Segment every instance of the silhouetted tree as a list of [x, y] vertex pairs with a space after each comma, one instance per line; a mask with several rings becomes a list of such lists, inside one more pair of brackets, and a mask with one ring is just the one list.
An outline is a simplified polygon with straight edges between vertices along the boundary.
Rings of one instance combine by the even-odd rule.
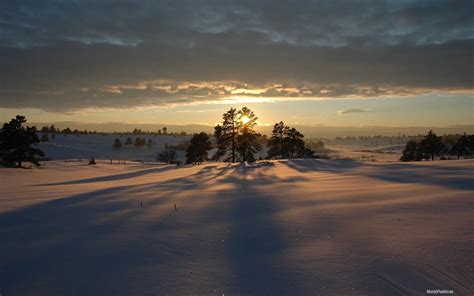
[[128, 146], [133, 144], [132, 138], [130, 137], [129, 136], [124, 144], [125, 145], [127, 145]]
[[422, 160], [420, 159], [422, 158], [418, 159], [420, 153], [418, 148], [418, 144], [415, 140], [411, 140], [407, 142], [403, 151], [402, 150], [402, 155], [400, 159], [402, 161], [407, 161]]
[[197, 163], [201, 163], [208, 159], [208, 150], [212, 149], [212, 144], [210, 141], [209, 137], [206, 133], [202, 132], [198, 134], [194, 134], [190, 141], [190, 145], [186, 151], [186, 163], [188, 164]]
[[456, 155], [459, 160], [461, 156], [472, 155], [474, 152], [474, 135], [466, 135], [466, 133], [464, 133], [464, 134], [457, 138], [457, 139], [456, 143], [452, 146], [451, 151], [452, 154]]
[[297, 129], [293, 128], [289, 128], [287, 132], [287, 136], [284, 138], [283, 143], [283, 154], [286, 157], [290, 158], [294, 158], [303, 157], [305, 152], [305, 144], [303, 139], [304, 135], [300, 133]]
[[41, 142], [49, 142], [49, 138], [48, 134], [43, 134], [41, 137]]
[[163, 131], [163, 135], [167, 135], [167, 127], [163, 127], [162, 129]]
[[150, 138], [147, 142], [147, 145], [150, 149], [153, 145], [153, 142]]
[[176, 163], [176, 151], [173, 149], [172, 149], [166, 145], [165, 144], [165, 149], [164, 149], [158, 154], [157, 159], [158, 161], [167, 163], [171, 164], [172, 163]]
[[5, 123], [0, 131], [0, 159], [2, 164], [6, 166], [12, 167], [14, 166], [21, 167], [23, 162], [27, 161], [39, 166], [39, 157], [43, 157], [44, 153], [40, 149], [32, 147], [32, 145], [37, 145], [40, 141], [36, 133], [36, 127], [24, 127], [23, 124], [27, 122], [24, 116], [17, 115], [16, 118], [12, 119], [9, 123]]
[[281, 120], [280, 122], [275, 124], [270, 138], [268, 141], [267, 146], [269, 148], [267, 154], [268, 154], [268, 158], [272, 159], [276, 159], [283, 158], [284, 156], [283, 146], [284, 144], [284, 138], [286, 137], [289, 127], [284, 125], [284, 124]]
[[304, 135], [295, 128], [291, 128], [287, 126], [282, 122], [280, 122], [275, 124], [270, 138], [267, 145], [269, 149], [268, 152], [267, 158], [274, 159], [285, 158], [310, 157], [314, 157], [314, 151], [306, 147], [305, 143], [303, 139]]
[[145, 145], [146, 145], [146, 140], [138, 137], [135, 139], [134, 146], [138, 148], [139, 148]]
[[231, 155], [230, 154], [230, 158], [225, 160], [226, 161], [230, 160], [232, 162], [236, 162], [236, 141], [238, 133], [238, 116], [236, 108], [231, 108], [230, 110], [223, 114], [223, 118], [222, 131], [220, 139], [223, 149], [225, 146], [225, 152], [229, 151]]
[[442, 142], [440, 137], [436, 136], [436, 134], [431, 130], [424, 137], [419, 143], [414, 140], [407, 141], [405, 148], [402, 152], [402, 157], [399, 159], [402, 161], [419, 161], [423, 159], [429, 159], [434, 160], [434, 156], [440, 154], [443, 150], [445, 146]]
[[115, 149], [120, 149], [122, 147], [122, 143], [121, 143], [120, 139], [116, 138], [112, 146], [114, 150]]
[[258, 142], [258, 138], [261, 134], [256, 133], [254, 129], [256, 125], [256, 120], [259, 118], [255, 116], [254, 112], [247, 108], [248, 107], [243, 107], [238, 113], [239, 120], [237, 124], [237, 127], [240, 133], [236, 139], [236, 149], [239, 153], [242, 158], [242, 162], [253, 162], [255, 159], [254, 154], [260, 150], [261, 150], [261, 146]]
[[419, 147], [423, 153], [425, 153], [431, 157], [431, 160], [434, 160], [434, 156], [439, 154], [443, 149], [444, 145], [441, 141], [441, 137], [439, 137], [431, 130], [430, 130], [420, 143], [420, 147]]
[[225, 155], [228, 150], [230, 141], [229, 143], [226, 139], [223, 134], [223, 127], [220, 125], [216, 125], [214, 129], [214, 136], [216, 140], [216, 142], [217, 150], [213, 157], [213, 160], [217, 160], [221, 157]]

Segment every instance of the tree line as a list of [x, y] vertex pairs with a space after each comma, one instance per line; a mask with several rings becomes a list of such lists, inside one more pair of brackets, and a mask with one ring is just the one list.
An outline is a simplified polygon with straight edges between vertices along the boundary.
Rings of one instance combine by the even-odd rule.
[[[108, 133], [93, 131], [74, 129], [67, 127], [63, 129], [58, 128], [53, 125], [49, 126], [44, 126], [38, 131], [44, 134], [53, 134], [76, 135], [86, 135], [90, 134], [94, 135], [98, 134], [103, 135], [108, 135]], [[156, 131], [143, 131], [140, 129], [135, 128], [132, 132], [113, 132], [110, 134], [119, 134], [120, 136], [127, 135], [144, 135], [159, 136], [163, 135], [168, 136], [166, 135], [173, 136], [186, 136], [189, 134], [184, 131], [178, 132], [168, 132], [168, 128], [166, 126]]]
[[112, 147], [115, 151], [123, 147], [121, 146], [132, 146], [132, 143], [135, 148], [140, 148], [146, 145], [150, 148], [156, 143], [150, 139], [147, 140], [143, 138], [138, 137], [134, 140], [133, 141], [131, 137], [128, 137], [126, 141], [122, 144], [122, 141], [118, 138], [115, 139], [112, 145]]
[[[281, 122], [275, 124], [269, 139], [255, 131], [258, 118], [253, 111], [246, 107], [239, 110], [232, 108], [222, 115], [222, 123], [215, 126], [213, 135], [203, 132], [194, 134], [189, 142], [181, 147], [186, 153], [186, 163], [190, 164], [199, 163], [209, 160], [208, 153], [212, 148], [216, 148], [216, 152], [211, 158], [216, 161], [221, 160], [225, 162], [252, 162], [256, 160], [256, 154], [262, 150], [262, 144], [266, 142], [268, 150], [266, 159], [299, 158], [314, 157], [313, 147], [324, 149], [324, 143], [319, 142], [308, 145], [304, 140], [304, 135], [295, 128], [290, 127]], [[23, 162], [29, 162], [36, 165], [46, 156], [37, 146], [40, 142], [36, 127], [24, 126], [27, 119], [23, 116], [18, 115], [0, 128], [0, 164], [9, 167], [21, 167]], [[407, 142], [400, 161], [434, 160], [438, 156], [450, 155], [458, 158], [465, 157], [472, 157], [474, 153], [474, 135], [446, 135], [442, 137], [437, 136], [432, 130], [420, 140], [412, 139]], [[151, 139], [147, 140], [139, 137], [134, 140], [130, 137], [123, 143], [118, 137], [111, 146], [115, 149], [120, 149], [122, 145], [140, 147], [147, 145], [151, 147], [154, 143]], [[175, 147], [165, 145], [165, 150], [158, 155], [158, 160], [169, 163], [177, 163]], [[214, 136], [215, 144], [210, 140]]]
[[453, 137], [449, 136], [442, 137], [438, 136], [431, 130], [420, 140], [409, 140], [406, 144], [400, 159], [402, 161], [409, 161], [434, 160], [437, 155], [443, 159], [445, 155], [453, 156], [459, 159], [462, 157], [472, 157], [474, 154], [474, 135], [468, 135], [465, 133], [462, 135]]

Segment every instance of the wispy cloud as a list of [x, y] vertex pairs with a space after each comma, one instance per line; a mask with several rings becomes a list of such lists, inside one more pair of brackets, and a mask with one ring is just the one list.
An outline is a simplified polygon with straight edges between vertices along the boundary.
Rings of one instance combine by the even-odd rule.
[[370, 111], [369, 109], [355, 108], [348, 108], [350, 109], [346, 109], [337, 111], [338, 116], [339, 115], [343, 115], [355, 113], [361, 113]]
[[222, 111], [222, 109], [207, 109], [195, 110], [189, 109], [186, 109], [182, 110], [176, 110], [177, 113], [202, 113], [213, 112]]

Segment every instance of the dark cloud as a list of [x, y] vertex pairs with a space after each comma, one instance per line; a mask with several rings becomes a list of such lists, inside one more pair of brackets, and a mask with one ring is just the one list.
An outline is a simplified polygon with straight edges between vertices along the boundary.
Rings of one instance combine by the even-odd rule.
[[472, 1], [225, 1], [125, 1], [31, 1], [1, 1], [0, 9], [0, 107], [35, 107], [52, 110], [63, 110], [90, 107], [130, 107], [140, 105], [160, 105], [192, 103], [198, 101], [218, 100], [230, 95], [249, 95], [263, 97], [321, 97], [405, 95], [435, 90], [471, 90], [473, 83], [473, 34]]

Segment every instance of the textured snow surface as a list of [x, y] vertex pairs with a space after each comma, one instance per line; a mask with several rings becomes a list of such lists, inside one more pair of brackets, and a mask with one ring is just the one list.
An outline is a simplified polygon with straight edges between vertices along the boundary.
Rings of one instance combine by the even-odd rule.
[[218, 164], [179, 167], [141, 164], [111, 165], [105, 160], [92, 167], [79, 162], [48, 162], [40, 169], [0, 169], [0, 295], [303, 295], [426, 295], [426, 289], [452, 289], [456, 295], [472, 295], [474, 287], [474, 160], [409, 163], [372, 163], [326, 160], [298, 160], [261, 163], [249, 166]]

